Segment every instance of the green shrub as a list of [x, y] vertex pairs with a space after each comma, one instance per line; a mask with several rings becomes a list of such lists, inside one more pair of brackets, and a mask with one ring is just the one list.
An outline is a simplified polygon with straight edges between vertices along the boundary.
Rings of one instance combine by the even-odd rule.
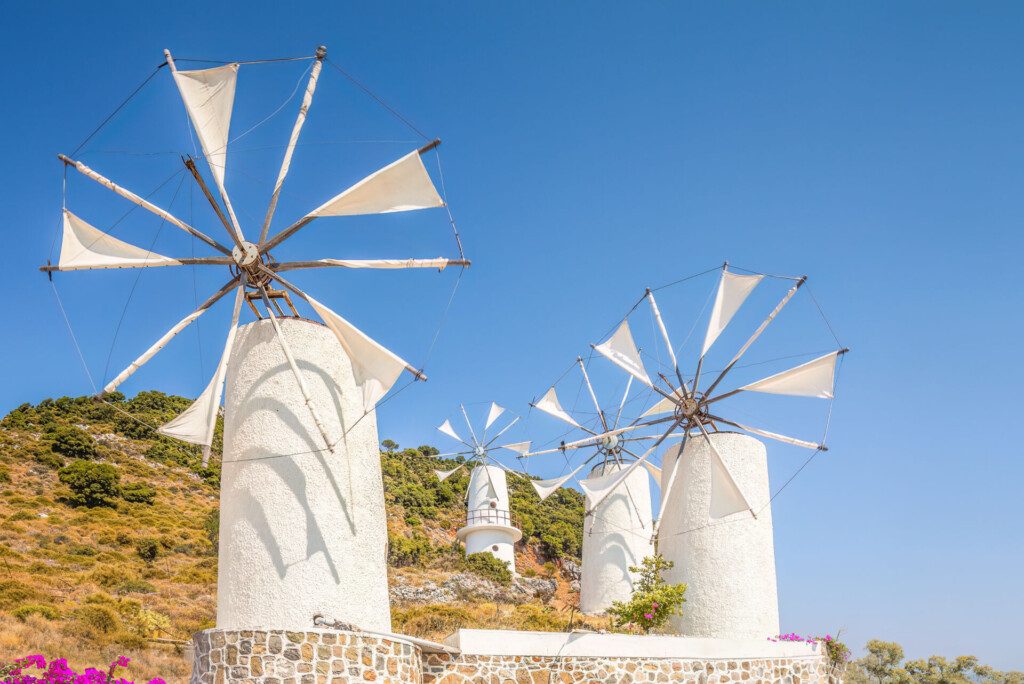
[[64, 461], [58, 454], [51, 452], [39, 452], [32, 455], [33, 459], [41, 464], [54, 470], [58, 470], [64, 466]]
[[9, 610], [21, 605], [44, 598], [38, 591], [27, 585], [13, 579], [0, 581], [0, 610]]
[[391, 566], [398, 567], [424, 565], [435, 555], [435, 550], [428, 538], [418, 534], [413, 534], [412, 538], [401, 536], [395, 536], [389, 535], [388, 560]]
[[105, 507], [116, 508], [116, 500], [121, 492], [120, 477], [113, 465], [78, 460], [58, 471], [58, 475], [61, 482], [69, 487], [72, 493], [69, 502], [72, 506]]
[[53, 439], [51, 450], [70, 458], [89, 459], [94, 457], [97, 452], [95, 440], [89, 433], [75, 426], [58, 426], [52, 435]]
[[111, 606], [91, 604], [81, 606], [74, 611], [72, 616], [76, 622], [80, 624], [83, 632], [88, 636], [107, 636], [112, 635], [121, 629], [121, 621], [117, 612]]
[[416, 636], [429, 636], [441, 633], [450, 633], [460, 628], [472, 623], [472, 618], [468, 611], [462, 608], [450, 605], [431, 604], [433, 605], [416, 606], [405, 609], [398, 608], [392, 611], [393, 628], [396, 632]]
[[121, 498], [128, 502], [152, 505], [158, 492], [150, 485], [143, 483], [136, 482], [126, 484], [122, 487]]
[[39, 615], [48, 620], [58, 620], [60, 616], [59, 612], [53, 606], [37, 604], [28, 604], [15, 609], [12, 614], [17, 619], [24, 623], [30, 615]]
[[137, 540], [136, 547], [136, 552], [139, 557], [148, 564], [154, 562], [159, 555], [160, 551], [160, 545], [157, 540], [148, 538]]
[[507, 564], [486, 551], [468, 555], [465, 560], [465, 566], [468, 571], [495, 582], [504, 586], [510, 585], [512, 580], [512, 574]]
[[11, 483], [10, 469], [4, 464], [0, 464], [0, 483]]
[[512, 629], [532, 631], [563, 631], [565, 627], [565, 621], [561, 619], [556, 610], [552, 607], [535, 604], [524, 604], [515, 607], [512, 617]]
[[641, 566], [630, 566], [629, 571], [638, 574], [630, 600], [625, 602], [614, 602], [608, 612], [612, 616], [615, 627], [632, 626], [640, 628], [645, 634], [667, 623], [671, 616], [680, 614], [687, 586], [685, 583], [670, 585], [662, 577], [662, 572], [673, 567], [675, 563], [665, 560], [660, 554], [642, 559]]
[[210, 541], [214, 555], [217, 554], [219, 546], [219, 508], [214, 508], [205, 516], [203, 524], [203, 528], [207, 538]]

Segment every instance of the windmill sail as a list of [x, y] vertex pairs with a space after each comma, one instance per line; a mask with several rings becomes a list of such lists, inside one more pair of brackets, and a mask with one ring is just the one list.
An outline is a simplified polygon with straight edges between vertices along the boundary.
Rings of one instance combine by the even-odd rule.
[[58, 267], [60, 271], [118, 268], [172, 266], [180, 265], [179, 261], [127, 243], [99, 230], [66, 209], [63, 213], [63, 233]]
[[560, 488], [577, 474], [586, 464], [584, 463], [579, 466], [568, 474], [557, 478], [542, 480], [533, 480], [531, 483], [536, 491], [541, 501], [543, 501]]
[[505, 410], [504, 408], [492, 402], [485, 425], [485, 430], [490, 427]]
[[510, 450], [520, 454], [520, 455], [524, 455], [528, 453], [531, 446], [531, 441], [525, 441], [523, 442], [512, 443], [496, 447]]
[[727, 326], [744, 301], [764, 277], [760, 275], [739, 275], [723, 270], [716, 296], [715, 302], [709, 322], [701, 354], [702, 358], [706, 354], [720, 334]]
[[447, 471], [437, 470], [435, 469], [434, 471], [440, 481], [444, 481], [455, 473], [464, 467], [460, 465], [455, 468]]
[[398, 212], [445, 206], [424, 166], [418, 151], [414, 151], [368, 176], [311, 212], [309, 217], [361, 215]]
[[[640, 416], [643, 417], [647, 417], [663, 413], [674, 411], [677, 404], [677, 402], [670, 397], [663, 397]], [[679, 390], [675, 390], [676, 394], [679, 395]]]
[[646, 372], [633, 338], [628, 322], [624, 321], [607, 341], [599, 345], [594, 346], [594, 349], [637, 379], [649, 386], [652, 384]]
[[539, 401], [534, 404], [534, 407], [566, 422], [576, 427], [581, 427], [561, 406], [557, 396], [555, 388], [551, 387]]
[[225, 66], [202, 70], [174, 71], [173, 75], [211, 170], [219, 186], [223, 187], [229, 134], [239, 64], [230, 64]]
[[784, 395], [813, 397], [831, 399], [834, 395], [834, 384], [836, 360], [841, 352], [835, 351], [790, 369], [741, 387], [741, 390]]
[[448, 419], [447, 419], [436, 429], [439, 431], [449, 436], [458, 441], [463, 442], [462, 438], [455, 432]]
[[339, 315], [307, 295], [307, 300], [321, 318], [336, 336], [350, 359], [355, 383], [362, 389], [364, 410], [369, 411], [388, 392], [407, 365], [405, 361], [375, 341]]
[[750, 505], [744, 496], [711, 440], [707, 439], [711, 449], [710, 459], [711, 477], [711, 493], [709, 517], [713, 519], [722, 518], [740, 512], [749, 510], [753, 513]]

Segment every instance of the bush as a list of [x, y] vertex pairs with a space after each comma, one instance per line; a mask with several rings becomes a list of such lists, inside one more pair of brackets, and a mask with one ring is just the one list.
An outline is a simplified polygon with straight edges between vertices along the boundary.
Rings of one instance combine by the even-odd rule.
[[460, 628], [472, 623], [472, 618], [468, 611], [460, 607], [434, 604], [435, 605], [417, 606], [406, 609], [394, 609], [393, 614], [393, 628], [396, 632], [414, 636], [427, 637], [442, 634], [448, 634]]
[[30, 604], [19, 607], [13, 611], [13, 616], [21, 622], [25, 622], [30, 615], [39, 615], [48, 620], [58, 620], [60, 616], [56, 608], [48, 605]]
[[203, 527], [207, 538], [211, 543], [214, 555], [218, 554], [219, 542], [219, 508], [214, 508], [206, 516], [203, 523]]
[[58, 426], [53, 434], [53, 442], [51, 446], [51, 450], [70, 458], [87, 459], [93, 458], [97, 452], [96, 443], [90, 434], [75, 426]]
[[147, 563], [152, 563], [159, 555], [160, 546], [157, 540], [149, 538], [141, 539], [136, 543], [136, 553], [141, 559]]
[[671, 616], [680, 614], [687, 585], [683, 583], [672, 585], [665, 582], [661, 575], [663, 571], [673, 568], [674, 562], [666, 561], [660, 554], [642, 559], [641, 566], [630, 566], [629, 571], [638, 574], [630, 600], [626, 602], [614, 602], [608, 612], [613, 618], [615, 626], [637, 626], [647, 635], [651, 630], [665, 625]]
[[120, 477], [116, 469], [111, 465], [78, 460], [60, 470], [58, 474], [60, 481], [71, 489], [72, 495], [69, 499], [69, 503], [74, 506], [99, 507], [103, 506], [116, 508], [116, 500], [121, 493]]
[[64, 466], [64, 461], [58, 454], [51, 452], [41, 452], [33, 454], [33, 459], [45, 466], [55, 470], [58, 470]]
[[157, 493], [153, 487], [146, 483], [129, 483], [123, 486], [121, 496], [127, 502], [152, 505], [156, 497]]
[[418, 534], [413, 534], [412, 538], [401, 536], [389, 536], [388, 558], [389, 566], [400, 567], [426, 564], [435, 554], [435, 550], [428, 538]]
[[121, 621], [119, 616], [113, 608], [105, 605], [84, 605], [73, 612], [72, 616], [80, 625], [85, 634], [94, 638], [112, 635], [121, 629]]
[[465, 560], [465, 566], [468, 571], [504, 586], [510, 585], [512, 580], [512, 574], [507, 564], [486, 551], [468, 555]]
[[0, 483], [11, 483], [11, 478], [9, 469], [6, 465], [0, 464]]

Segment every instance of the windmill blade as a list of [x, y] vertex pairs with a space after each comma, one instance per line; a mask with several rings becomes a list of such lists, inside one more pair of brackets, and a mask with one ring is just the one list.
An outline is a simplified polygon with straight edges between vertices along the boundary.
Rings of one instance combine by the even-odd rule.
[[658, 513], [653, 526], [653, 539], [657, 541], [669, 498], [673, 490], [673, 485], [676, 478], [682, 454], [686, 444], [688, 433], [684, 433], [684, 440], [680, 445], [677, 453], [680, 454], [673, 461], [668, 481], [662, 489]]
[[756, 514], [743, 494], [706, 429], [700, 421], [696, 421], [701, 432], [711, 450], [711, 456], [709, 460], [711, 491], [709, 514], [710, 519], [717, 519], [747, 510], [756, 518]]
[[308, 113], [323, 65], [323, 60], [326, 55], [326, 49], [323, 45], [316, 50], [315, 61], [311, 68], [307, 85], [285, 152], [260, 234], [259, 242], [263, 242], [267, 237], [271, 222], [274, 215], [283, 183], [288, 173], [299, 135], [302, 129]]
[[644, 528], [643, 518], [625, 479], [617, 477], [622, 471], [615, 471], [609, 474], [583, 479], [579, 481], [580, 488], [585, 492], [587, 501], [595, 500], [599, 502], [592, 505], [587, 509], [586, 514], [589, 515], [599, 508], [600, 503], [602, 503], [620, 486], [624, 488], [627, 499], [636, 514], [639, 524]]
[[197, 400], [176, 418], [157, 428], [157, 432], [166, 436], [202, 446], [202, 464], [204, 468], [208, 465], [218, 412], [220, 406], [228, 364], [236, 335], [242, 302], [244, 297], [244, 287], [240, 285], [237, 290], [228, 336], [217, 368], [211, 381]]
[[610, 429], [606, 419], [604, 412], [598, 401], [585, 366], [581, 357], [577, 357], [577, 362], [581, 370], [590, 397], [601, 422], [602, 428], [606, 431]]
[[844, 349], [827, 354], [785, 371], [772, 375], [739, 388], [739, 390], [773, 394], [821, 398], [834, 399], [834, 387], [836, 363], [839, 356], [848, 351]]
[[627, 379], [626, 387], [619, 405], [613, 425], [613, 429], [618, 427], [619, 420], [620, 420], [625, 403], [632, 385], [633, 377], [631, 374]]
[[624, 470], [620, 471], [621, 477], [618, 483], [607, 491], [603, 495], [592, 507], [596, 509], [618, 485], [625, 481], [634, 470], [645, 463], [665, 439], [669, 438], [673, 430], [682, 422], [678, 420], [673, 420], [668, 430], [658, 438], [656, 442], [652, 445], [634, 461], [630, 464]]
[[329, 200], [260, 246], [265, 250], [272, 248], [318, 217], [331, 216], [348, 216], [399, 212], [440, 207], [444, 204], [422, 162], [421, 155], [441, 142], [435, 141], [412, 152], [368, 176]]
[[520, 456], [526, 456], [528, 453], [531, 445], [531, 441], [525, 441], [523, 442], [512, 443], [496, 447], [499, 449], [506, 449], [520, 454]]
[[559, 447], [535, 452], [525, 453], [523, 457], [528, 457], [570, 450], [598, 444], [604, 439], [608, 437], [621, 434], [645, 426], [641, 425], [631, 425], [624, 427], [597, 434], [575, 441], [566, 443], [562, 443]]
[[178, 71], [169, 50], [164, 50], [165, 58], [202, 148], [207, 162], [231, 220], [237, 241], [242, 241], [243, 234], [225, 188], [225, 174], [230, 127], [239, 65], [235, 63], [209, 69]]
[[543, 480], [531, 480], [531, 483], [538, 495], [541, 501], [545, 500], [563, 486], [567, 482], [575, 476], [588, 463], [583, 463], [572, 471], [566, 475], [555, 478]]
[[645, 461], [643, 465], [648, 472], [651, 476], [656, 481], [660, 483], [662, 475], [662, 470], [648, 461]]
[[705, 396], [710, 397], [715, 389], [751, 346], [758, 338], [792, 298], [798, 290], [806, 281], [806, 277], [801, 277], [792, 288], [790, 288], [766, 319], [760, 325], [745, 343], [729, 363], [720, 373], [714, 382], [704, 392]]
[[[675, 411], [680, 399], [671, 397], [663, 397], [640, 416], [642, 418]], [[679, 396], [679, 389], [673, 391], [678, 398]]]
[[[63, 209], [62, 240], [58, 264], [55, 270], [65, 271], [97, 269], [155, 267], [183, 265], [181, 261], [136, 246], [118, 239], [96, 228], [68, 210]], [[222, 263], [229, 263], [229, 259], [223, 259]]]
[[465, 467], [464, 464], [461, 464], [455, 468], [448, 471], [444, 471], [435, 469], [434, 471], [440, 481], [444, 481], [452, 475]]
[[573, 419], [562, 407], [558, 399], [556, 391], [553, 385], [539, 401], [530, 405], [577, 428], [583, 427]]
[[646, 294], [651, 306], [653, 314], [667, 350], [675, 373], [685, 394], [689, 395], [690, 391], [683, 379], [674, 349], [666, 327], [655, 299], [652, 290], [648, 287]]
[[480, 442], [477, 437], [463, 405], [460, 404], [460, 409], [464, 418], [464, 420], [471, 434], [471, 437], [475, 446], [480, 447]]
[[231, 250], [205, 234], [143, 198], [117, 184], [93, 170], [81, 162], [73, 160], [60, 153], [57, 157], [67, 166], [72, 166], [83, 175], [106, 187], [127, 200], [153, 213], [169, 223], [201, 240], [223, 254], [231, 256]]
[[591, 345], [593, 349], [646, 385], [652, 388], [652, 384], [646, 372], [636, 346], [627, 319], [623, 321], [610, 338], [600, 345]]
[[485, 447], [489, 447], [506, 432], [519, 422], [519, 417], [517, 416], [507, 425], [503, 428], [492, 438], [484, 444]]
[[101, 394], [108, 394], [112, 392], [151, 359], [179, 333], [205, 312], [231, 290], [238, 282], [240, 278], [236, 276], [210, 297], [195, 310], [176, 324], [169, 330], [155, 343], [105, 386]]
[[489, 428], [494, 422], [506, 409], [492, 402], [485, 425], [485, 430]]
[[455, 432], [448, 419], [446, 419], [441, 425], [436, 428], [439, 431], [468, 446], [472, 446], [466, 442]]
[[741, 306], [764, 277], [763, 275], [744, 275], [731, 273], [724, 266], [713, 307], [701, 352], [701, 358], [705, 355], [730, 322]]
[[828, 449], [825, 445], [795, 438], [761, 429], [748, 426], [715, 416], [709, 415], [710, 419], [739, 429], [753, 434], [785, 443], [809, 449], [827, 451]]
[[347, 260], [339, 259], [322, 259], [310, 261], [284, 262], [273, 265], [275, 271], [284, 271], [312, 268], [335, 267], [354, 269], [402, 269], [435, 268], [442, 271], [449, 266], [469, 266], [471, 262], [465, 259], [450, 259], [438, 257], [437, 258], [381, 259], [366, 259], [362, 260], [354, 259]]

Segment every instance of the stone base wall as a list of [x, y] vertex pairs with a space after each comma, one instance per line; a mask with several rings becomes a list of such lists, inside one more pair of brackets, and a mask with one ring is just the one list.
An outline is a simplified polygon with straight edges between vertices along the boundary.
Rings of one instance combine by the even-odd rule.
[[571, 656], [453, 655], [442, 653], [423, 653], [419, 647], [400, 639], [388, 639], [359, 633], [325, 630], [297, 632], [270, 630], [238, 631], [213, 629], [194, 635], [194, 661], [191, 684], [346, 684], [372, 681], [384, 684], [555, 684], [609, 682], [686, 682], [696, 684], [719, 684], [727, 682], [748, 682], [752, 684], [839, 684], [841, 678], [830, 674], [826, 658], [820, 655], [784, 658], [729, 659]]

